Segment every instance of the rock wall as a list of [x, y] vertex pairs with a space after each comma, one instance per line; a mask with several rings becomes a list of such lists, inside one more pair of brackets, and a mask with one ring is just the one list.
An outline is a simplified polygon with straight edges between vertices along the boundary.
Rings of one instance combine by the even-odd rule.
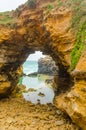
[[[64, 94], [59, 93], [61, 94], [56, 98], [57, 105], [55, 106], [62, 108], [73, 120], [76, 123], [84, 130], [86, 129], [86, 110], [85, 112], [86, 104], [86, 95], [85, 91], [86, 87], [86, 35], [85, 26], [83, 26], [83, 22], [86, 26], [86, 7], [85, 9], [86, 2], [85, 0], [79, 1], [75, 1], [74, 5], [72, 0], [68, 1], [68, 0], [63, 1], [57, 3], [55, 0], [49, 0], [47, 1], [43, 0], [39, 1], [39, 2], [34, 9], [28, 8], [27, 4], [23, 5], [16, 9], [16, 11], [10, 12], [8, 12], [8, 15], [5, 13], [0, 14], [0, 19], [2, 19], [0, 22], [0, 97], [5, 97], [10, 94], [18, 82], [19, 77], [20, 73], [17, 72], [20, 67], [25, 61], [29, 54], [33, 53], [33, 52], [38, 50], [42, 51], [45, 55], [50, 55], [59, 67], [59, 79], [65, 79], [62, 81], [58, 82], [58, 88], [64, 89], [65, 87], [63, 86], [67, 86], [66, 87]], [[70, 87], [69, 89], [70, 83], [71, 85], [71, 80], [73, 81], [72, 88]], [[72, 63], [73, 64], [73, 68], [71, 70], [71, 68]], [[79, 30], [78, 37], [77, 35], [78, 29]], [[72, 53], [72, 60], [71, 57], [71, 51]], [[64, 85], [64, 82], [68, 84]], [[8, 22], [8, 18], [10, 19]], [[60, 95], [60, 99], [59, 101], [59, 97]], [[62, 5], [63, 2], [63, 7]], [[7, 17], [7, 22], [6, 20]]]
[[58, 68], [55, 64], [55, 63], [51, 57], [49, 56], [45, 56], [47, 57], [41, 58], [38, 60], [38, 73], [41, 74], [55, 75], [59, 74], [58, 73]]
[[[9, 92], [11, 92], [18, 82], [18, 78], [20, 77], [16, 74], [17, 70], [25, 61], [28, 56], [38, 50], [42, 51], [44, 54], [49, 55], [53, 58], [58, 66], [59, 66], [63, 73], [67, 73], [67, 70], [70, 65], [70, 51], [72, 48], [71, 44], [72, 46], [74, 39], [74, 37], [71, 30], [68, 32], [65, 31], [71, 26], [70, 22], [71, 16], [71, 12], [68, 10], [62, 11], [58, 10], [55, 15], [55, 17], [53, 17], [55, 12], [54, 12], [51, 14], [46, 15], [47, 8], [47, 4], [50, 2], [43, 1], [43, 2], [39, 4], [37, 8], [33, 9], [30, 9], [28, 8], [24, 5], [19, 7], [19, 9], [18, 9], [11, 14], [9, 13], [9, 17], [12, 16], [12, 20], [15, 21], [15, 24], [9, 21], [9, 24], [3, 25], [3, 23], [1, 24], [0, 37], [0, 73], [3, 80], [1, 79], [0, 81], [1, 85], [0, 89], [4, 91], [2, 92], [1, 90], [0, 95], [9, 95]], [[61, 12], [62, 14], [60, 24], [60, 31], [58, 27], [59, 24], [58, 21], [59, 21], [58, 16]], [[67, 40], [70, 47], [69, 49], [68, 46], [64, 46], [62, 45], [62, 49], [60, 48], [61, 44], [68, 45], [66, 44]], [[68, 26], [67, 25], [63, 32], [62, 29], [65, 23], [65, 21], [67, 22]], [[54, 33], [57, 31], [54, 31], [57, 24], [57, 29], [55, 29], [59, 31], [58, 33]], [[60, 41], [55, 42], [56, 39], [60, 39]], [[62, 31], [61, 38], [60, 37], [60, 32], [61, 30]], [[64, 55], [65, 57], [67, 53], [67, 58], [64, 58]], [[53, 22], [52, 27], [50, 22]], [[54, 22], [54, 18], [55, 20], [57, 22]], [[5, 15], [3, 12], [2, 15]], [[66, 17], [65, 19], [65, 15], [67, 15]], [[64, 42], [64, 43], [62, 42], [63, 40]], [[54, 2], [53, 0], [52, 3]], [[63, 20], [64, 18], [64, 22]], [[67, 36], [66, 34], [67, 32]]]
[[55, 102], [56, 106], [65, 112], [68, 113], [68, 114], [75, 123], [76, 123], [84, 130], [86, 129], [86, 70], [85, 72], [86, 66], [86, 61], [85, 57], [86, 51], [84, 50], [77, 65], [75, 69], [72, 73], [72, 75], [74, 79], [74, 84], [71, 90], [63, 94], [60, 94], [62, 95], [56, 97]]

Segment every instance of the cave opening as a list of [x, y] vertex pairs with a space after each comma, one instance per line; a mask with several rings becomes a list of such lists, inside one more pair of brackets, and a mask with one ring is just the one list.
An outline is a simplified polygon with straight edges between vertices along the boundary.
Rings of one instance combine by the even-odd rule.
[[39, 51], [35, 51], [35, 53], [33, 53], [27, 57], [26, 61], [24, 62], [22, 66], [23, 66], [23, 75], [20, 81], [21, 86], [21, 88], [23, 84], [25, 87], [25, 89], [23, 93], [23, 97], [28, 101], [30, 101], [35, 104], [39, 103], [44, 104], [49, 103], [53, 103], [54, 95], [55, 97], [56, 86], [54, 81], [54, 77], [57, 76], [58, 71], [58, 67], [56, 66], [55, 62], [50, 55], [46, 55], [42, 54], [43, 53]]

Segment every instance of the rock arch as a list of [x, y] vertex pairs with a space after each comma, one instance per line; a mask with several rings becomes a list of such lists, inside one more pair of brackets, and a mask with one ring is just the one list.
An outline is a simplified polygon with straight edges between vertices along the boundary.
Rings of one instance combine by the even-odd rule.
[[[62, 71], [62, 73], [67, 73], [67, 70], [69, 66], [70, 59], [68, 58], [71, 47], [68, 50], [67, 44], [72, 44], [73, 39], [70, 34], [70, 32], [66, 32], [66, 29], [70, 26], [68, 26], [64, 29], [62, 29], [66, 21], [68, 23], [69, 23], [71, 15], [68, 10], [65, 10], [65, 15], [61, 12], [57, 12], [54, 17], [54, 15], [53, 14], [44, 20], [45, 16], [43, 13], [43, 10], [39, 8], [40, 9], [32, 10], [27, 10], [21, 13], [21, 14], [18, 18], [17, 23], [17, 27], [13, 28], [15, 29], [10, 29], [7, 27], [3, 27], [2, 25], [2, 29], [1, 31], [2, 35], [0, 43], [0, 59], [1, 63], [0, 68], [0, 77], [1, 75], [0, 81], [1, 79], [0, 86], [0, 95], [7, 95], [7, 92], [9, 95], [9, 92], [13, 90], [14, 86], [17, 84], [19, 75], [17, 70], [26, 59], [28, 55], [38, 50], [42, 51], [44, 54], [48, 54], [49, 55], [53, 58], [60, 68], [60, 71]], [[60, 20], [58, 19], [59, 15], [61, 15], [60, 18]], [[60, 24], [60, 27], [61, 29], [59, 29], [58, 24]], [[55, 26], [57, 26], [57, 29], [55, 29]], [[52, 25], [52, 21], [53, 23], [55, 25]], [[56, 30], [58, 31], [56, 34]], [[60, 14], [58, 14], [58, 13], [62, 13]], [[55, 22], [54, 20], [55, 18]]]

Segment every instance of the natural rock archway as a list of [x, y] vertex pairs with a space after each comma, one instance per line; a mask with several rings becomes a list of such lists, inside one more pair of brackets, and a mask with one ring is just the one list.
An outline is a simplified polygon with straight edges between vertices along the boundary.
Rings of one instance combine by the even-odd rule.
[[[8, 14], [0, 14], [1, 19], [3, 15], [9, 17], [13, 19], [8, 22], [4, 24], [3, 21], [0, 25], [1, 30], [0, 31], [0, 97], [4, 97], [10, 94], [11, 92], [15, 87], [21, 74], [21, 66], [25, 61], [29, 54], [33, 53], [35, 51], [39, 50], [46, 54], [50, 55], [59, 67], [59, 76], [66, 77], [68, 77], [67, 83], [70, 84], [70, 82], [71, 74], [74, 81], [74, 86], [73, 90], [71, 90], [70, 91], [68, 96], [64, 94], [60, 96], [62, 103], [59, 104], [58, 101], [59, 97], [57, 97], [57, 103], [60, 108], [67, 112], [72, 119], [80, 126], [85, 130], [86, 128], [86, 115], [85, 111], [86, 105], [86, 100], [85, 102], [86, 96], [85, 92], [86, 90], [86, 67], [85, 46], [81, 54], [81, 56], [77, 65], [76, 66], [75, 70], [73, 72], [69, 69], [71, 65], [71, 53], [73, 48], [74, 48], [76, 37], [76, 30], [74, 33], [73, 29], [74, 29], [71, 24], [72, 16], [73, 18], [73, 13], [71, 8], [67, 8], [66, 6], [58, 8], [56, 4], [56, 1], [52, 0], [48, 0], [47, 2], [44, 0], [40, 1], [38, 5], [36, 5], [34, 9], [29, 9], [26, 5], [20, 6], [17, 10], [12, 12], [8, 12]], [[50, 1], [52, 5], [53, 4], [54, 8], [50, 10], [48, 5]], [[86, 41], [84, 40], [79, 40], [85, 43]], [[82, 33], [79, 38], [81, 39], [82, 37]], [[58, 85], [60, 88], [60, 86], [64, 87], [62, 85]], [[86, 24], [85, 22], [85, 26], [86, 28]], [[79, 119], [83, 119], [82, 121]], [[73, 91], [72, 95], [71, 93]], [[85, 17], [85, 12], [84, 15]], [[84, 33], [83, 36], [84, 38]], [[72, 103], [74, 102], [75, 104]]]
[[[22, 12], [21, 13], [17, 20], [16, 26], [14, 29], [10, 29], [2, 26], [1, 35], [2, 35], [0, 45], [0, 53], [1, 51], [0, 59], [2, 63], [1, 64], [0, 72], [1, 76], [1, 87], [0, 95], [6, 94], [10, 92], [14, 87], [17, 84], [19, 75], [17, 70], [25, 61], [29, 54], [30, 54], [38, 50], [42, 51], [45, 54], [49, 54], [55, 61], [58, 66], [60, 66], [60, 72], [62, 69], [62, 73], [66, 73], [68, 68], [70, 64], [70, 60], [69, 56], [72, 48], [73, 40], [72, 32], [67, 32], [66, 30], [70, 27], [70, 23], [71, 15], [70, 11], [66, 9], [62, 11], [62, 10], [57, 12], [57, 14], [52, 14], [47, 18], [45, 18], [45, 15], [42, 8], [38, 7], [37, 9], [33, 10], [29, 9]], [[68, 26], [64, 28], [66, 22], [67, 25]], [[68, 48], [68, 45], [70, 45], [70, 48]], [[57, 18], [60, 16], [60, 19]], [[56, 19], [55, 20], [55, 21], [52, 20]], [[55, 32], [58, 31], [57, 33]], [[52, 24], [53, 22], [53, 26]]]

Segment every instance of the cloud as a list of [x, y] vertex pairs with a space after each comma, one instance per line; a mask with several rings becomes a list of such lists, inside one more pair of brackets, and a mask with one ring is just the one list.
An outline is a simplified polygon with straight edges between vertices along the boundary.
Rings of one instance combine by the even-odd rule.
[[0, 12], [9, 11], [16, 9], [18, 6], [26, 2], [28, 0], [0, 0]]
[[43, 52], [37, 51], [35, 53], [30, 55], [27, 59], [27, 60], [34, 61], [38, 61], [38, 59], [42, 58], [40, 57], [44, 57], [46, 56], [41, 53]]

